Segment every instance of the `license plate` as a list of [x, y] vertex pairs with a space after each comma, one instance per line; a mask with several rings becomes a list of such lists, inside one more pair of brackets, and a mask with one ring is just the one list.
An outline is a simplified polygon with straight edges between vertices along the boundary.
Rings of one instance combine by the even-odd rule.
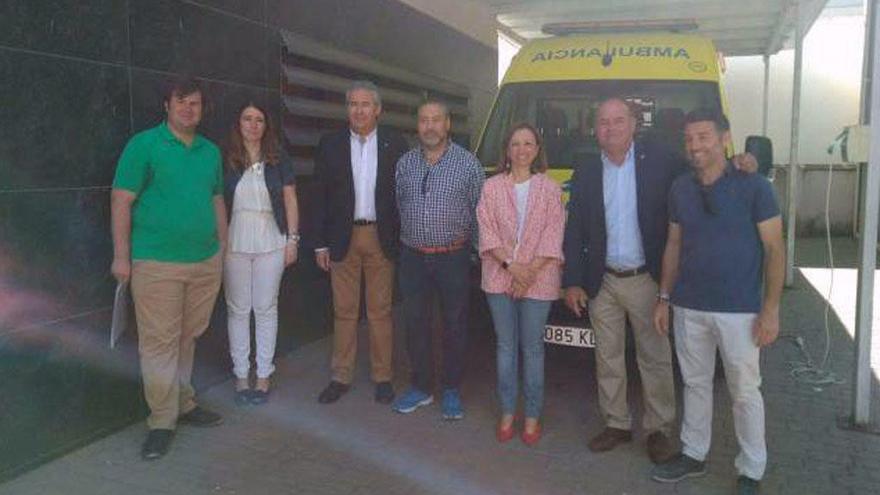
[[545, 325], [544, 341], [548, 343], [571, 346], [593, 348], [595, 347], [595, 339], [593, 329], [576, 327], [551, 325]]

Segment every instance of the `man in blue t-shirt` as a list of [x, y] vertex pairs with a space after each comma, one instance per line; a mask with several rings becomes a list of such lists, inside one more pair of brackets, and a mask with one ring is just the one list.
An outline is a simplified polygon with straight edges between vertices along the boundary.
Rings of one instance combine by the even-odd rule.
[[739, 493], [756, 493], [766, 465], [766, 448], [764, 434], [764, 412], [759, 365], [760, 348], [773, 342], [779, 333], [779, 308], [784, 276], [784, 261], [780, 212], [770, 183], [760, 175], [737, 172], [724, 156], [730, 141], [729, 124], [725, 116], [715, 111], [699, 109], [690, 113], [685, 119], [685, 147], [694, 173], [680, 177], [674, 182], [669, 195], [669, 233], [662, 264], [660, 291], [654, 315], [655, 328], [664, 335], [669, 331], [669, 303], [674, 306], [675, 345], [684, 383], [684, 413], [681, 431], [682, 453], [668, 463], [656, 466], [651, 476], [657, 481], [673, 482], [705, 473], [705, 459], [710, 446], [716, 348], [720, 351], [733, 404], [734, 425], [740, 448], [736, 461]]

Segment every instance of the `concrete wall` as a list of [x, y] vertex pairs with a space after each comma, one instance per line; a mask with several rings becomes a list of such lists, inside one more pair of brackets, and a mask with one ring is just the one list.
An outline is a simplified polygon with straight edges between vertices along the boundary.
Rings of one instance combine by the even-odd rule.
[[[119, 152], [132, 134], [162, 120], [160, 85], [177, 72], [188, 72], [203, 80], [210, 106], [202, 130], [215, 141], [225, 135], [236, 108], [248, 98], [263, 102], [278, 116], [281, 46], [277, 30], [284, 28], [414, 71], [458, 82], [472, 88], [475, 114], [487, 109], [495, 86], [495, 50], [396, 0], [162, 0], [140, 1], [98, 0], [10, 0], [0, 3], [0, 195], [0, 377], [0, 444], [0, 480], [143, 416], [134, 332], [127, 334], [119, 351], [107, 350], [113, 286], [108, 270], [112, 252], [109, 228], [109, 189]], [[281, 352], [329, 331], [329, 283], [306, 255], [301, 263], [284, 277], [279, 342]], [[229, 377], [223, 305], [221, 301], [197, 354], [196, 383], [201, 386]]]
[[476, 40], [490, 48], [496, 48], [497, 38], [497, 31], [499, 27], [493, 8], [486, 2], [478, 0], [463, 0], [447, 1], [425, 0], [400, 0], [400, 3], [405, 4], [438, 20], [450, 27]]
[[[845, 126], [858, 123], [865, 20], [859, 9], [837, 9], [829, 8], [818, 19], [804, 40], [802, 97], [800, 115], [799, 162], [804, 163], [826, 163], [829, 159], [826, 149]], [[736, 145], [742, 147], [746, 136], [751, 134], [760, 135], [762, 123], [763, 62], [761, 57], [730, 57], [726, 59], [727, 68], [724, 79], [730, 105], [730, 118]], [[768, 136], [773, 140], [775, 163], [788, 163], [790, 151], [793, 67], [794, 50], [784, 50], [771, 57]]]
[[[827, 165], [808, 165], [800, 168], [800, 176], [801, 194], [798, 207], [797, 220], [797, 235], [811, 237], [825, 235], [825, 200], [829, 177]], [[851, 236], [853, 232], [856, 191], [857, 181], [857, 170], [855, 165], [834, 165], [831, 181], [831, 193], [828, 211], [832, 236]], [[788, 198], [787, 183], [788, 179], [786, 169], [781, 168], [776, 170], [774, 184], [783, 214], [787, 211]]]
[[[804, 40], [802, 97], [800, 113], [799, 162], [808, 165], [802, 170], [797, 225], [798, 236], [825, 235], [825, 197], [828, 163], [835, 163], [830, 213], [832, 230], [836, 235], [850, 235], [852, 231], [856, 178], [855, 167], [840, 164], [840, 154], [828, 155], [828, 148], [844, 127], [858, 122], [865, 19], [860, 8], [828, 8], [816, 22]], [[735, 145], [741, 149], [747, 135], [761, 135], [762, 122], [763, 62], [761, 57], [731, 57], [726, 59], [727, 68], [724, 77], [730, 108], [730, 117]], [[773, 140], [775, 164], [788, 164], [790, 154], [793, 69], [794, 50], [784, 50], [770, 58], [770, 77], [768, 135]], [[786, 174], [780, 170], [775, 184], [782, 204], [787, 203]]]

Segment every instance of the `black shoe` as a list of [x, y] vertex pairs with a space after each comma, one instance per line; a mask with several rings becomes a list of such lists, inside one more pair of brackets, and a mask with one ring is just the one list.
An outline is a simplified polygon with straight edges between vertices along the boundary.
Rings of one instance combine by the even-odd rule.
[[691, 477], [699, 477], [706, 474], [706, 465], [704, 461], [699, 461], [682, 453], [678, 455], [668, 462], [661, 464], [655, 466], [652, 471], [652, 479], [659, 482], [672, 483]]
[[144, 460], [153, 460], [158, 459], [167, 454], [175, 431], [168, 429], [151, 429], [148, 434], [141, 451], [141, 455]]
[[196, 407], [196, 408], [178, 417], [178, 423], [198, 427], [211, 427], [216, 426], [222, 423], [222, 417], [218, 414], [210, 411], [199, 406]]
[[391, 382], [381, 382], [377, 383], [375, 391], [375, 401], [381, 404], [391, 404], [395, 397], [395, 394]]
[[331, 381], [329, 385], [321, 392], [318, 399], [319, 403], [326, 404], [334, 403], [344, 394], [350, 389], [349, 385], [335, 381]]
[[756, 480], [743, 475], [739, 475], [737, 482], [737, 495], [757, 495], [759, 492], [760, 482]]
[[252, 390], [250, 396], [250, 403], [254, 405], [260, 405], [264, 404], [268, 402], [269, 392], [268, 390], [265, 391], [261, 390]]
[[235, 404], [241, 406], [248, 405], [251, 403], [251, 399], [253, 391], [249, 389], [245, 389], [243, 390], [239, 390], [235, 391], [234, 400]]

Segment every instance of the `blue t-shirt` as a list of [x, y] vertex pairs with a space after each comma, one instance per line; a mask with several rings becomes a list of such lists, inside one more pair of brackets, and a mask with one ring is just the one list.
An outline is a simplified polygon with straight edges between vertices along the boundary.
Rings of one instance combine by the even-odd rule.
[[725, 173], [713, 184], [704, 188], [692, 174], [685, 174], [675, 179], [669, 194], [669, 220], [681, 227], [681, 247], [677, 280], [671, 296], [672, 304], [700, 311], [758, 313], [761, 307], [763, 280], [763, 247], [756, 224], [779, 215], [779, 208], [770, 182], [760, 175], [741, 173], [728, 164]]

